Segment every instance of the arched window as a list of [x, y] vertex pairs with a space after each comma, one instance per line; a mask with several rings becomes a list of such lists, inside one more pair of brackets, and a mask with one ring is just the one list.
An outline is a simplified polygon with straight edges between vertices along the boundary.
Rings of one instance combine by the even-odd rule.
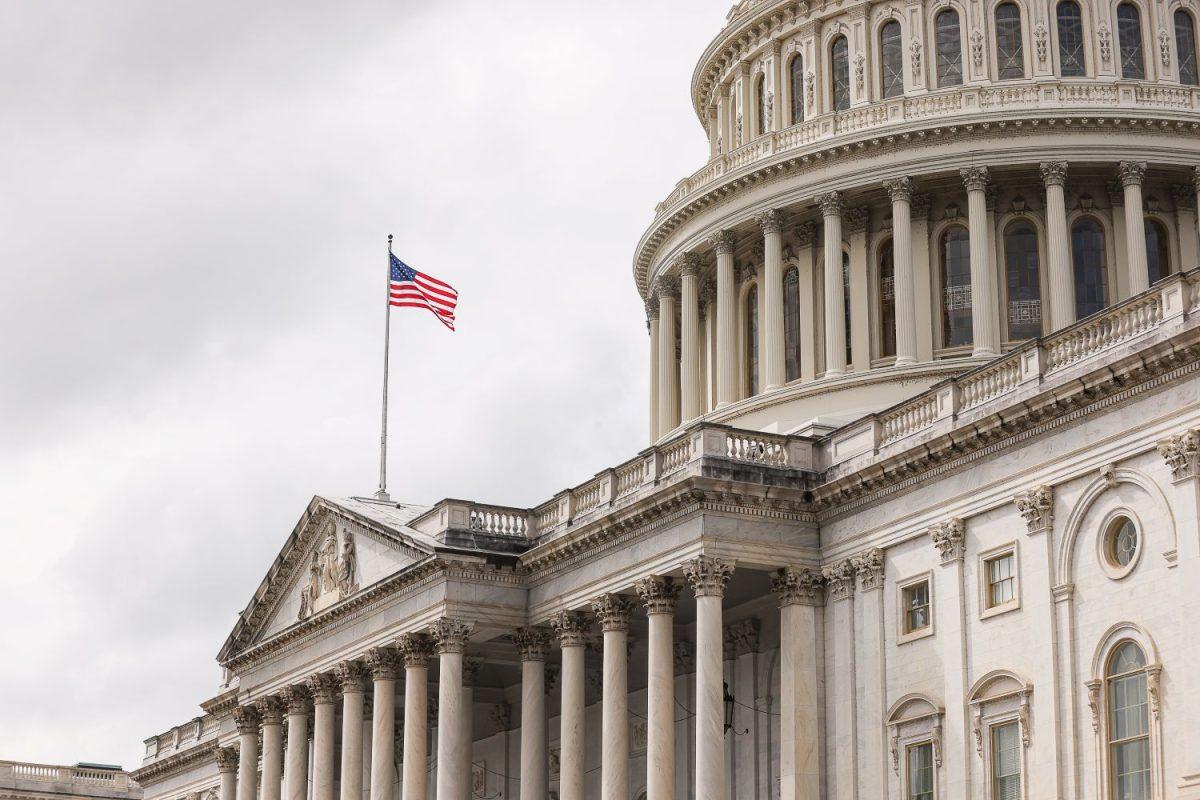
[[844, 304], [845, 342], [845, 359], [847, 364], [852, 363], [851, 326], [851, 302], [850, 279], [850, 258], [848, 253], [843, 250], [842, 263], [843, 297]]
[[757, 129], [756, 134], [761, 136], [769, 131], [769, 123], [767, 113], [767, 100], [765, 88], [765, 76], [761, 75], [756, 80]]
[[758, 375], [759, 371], [759, 361], [758, 332], [759, 327], [758, 308], [758, 292], [757, 285], [753, 285], [747, 293], [745, 303], [745, 318], [746, 354], [748, 396], [756, 396], [759, 391]]
[[1042, 334], [1042, 314], [1040, 296], [1039, 261], [1038, 240], [1036, 231], [1030, 221], [1018, 220], [1008, 226], [1004, 238], [1007, 301], [1008, 339], [1013, 340], [1033, 339]]
[[1149, 282], [1152, 284], [1165, 277], [1171, 272], [1170, 266], [1168, 233], [1162, 223], [1152, 219], [1146, 219], [1144, 224]]
[[834, 111], [842, 111], [850, 108], [850, 78], [848, 50], [848, 42], [845, 36], [839, 36], [834, 41], [831, 47], [831, 90]]
[[937, 82], [939, 88], [962, 85], [963, 73], [960, 23], [958, 12], [951, 8], [939, 12], [935, 19]]
[[1197, 45], [1194, 19], [1189, 12], [1182, 10], [1177, 10], [1174, 15], [1174, 22], [1178, 64], [1178, 75], [1180, 83], [1187, 85], [1200, 85], [1200, 72], [1197, 67]]
[[793, 267], [786, 271], [783, 281], [785, 362], [785, 381], [789, 382], [800, 378], [801, 354], [799, 281], [799, 271]]
[[1132, 3], [1126, 2], [1117, 7], [1118, 38], [1120, 54], [1121, 76], [1126, 79], [1145, 79], [1145, 73], [1141, 23], [1139, 9]]
[[1082, 12], [1079, 4], [1073, 0], [1063, 0], [1057, 4], [1057, 28], [1059, 48], [1060, 74], [1065, 77], [1082, 76], [1086, 74], [1085, 63]]
[[880, 32], [881, 74], [882, 95], [885, 99], [903, 95], [904, 89], [903, 48], [901, 26], [898, 21], [892, 20], [883, 25]]
[[972, 307], [969, 234], [966, 227], [957, 225], [948, 229], [941, 237], [941, 263], [943, 298], [943, 308], [942, 343], [944, 347], [956, 347], [972, 344]]
[[1018, 6], [1013, 3], [1005, 3], [998, 6], [995, 11], [996, 37], [997, 75], [1000, 80], [1024, 78], [1024, 68], [1021, 15]]
[[889, 240], [880, 249], [878, 272], [878, 285], [880, 332], [880, 356], [885, 357], [896, 356], [896, 316], [894, 274], [894, 258], [893, 241]]
[[804, 118], [804, 79], [803, 60], [801, 55], [797, 54], [790, 62], [790, 88], [791, 124], [800, 123]]
[[1105, 673], [1107, 704], [1107, 718], [1106, 733], [1108, 742], [1110, 795], [1113, 800], [1148, 800], [1151, 796], [1151, 770], [1149, 702], [1145, 655], [1135, 643], [1127, 641], [1117, 647], [1110, 658]]
[[1105, 241], [1103, 230], [1098, 221], [1091, 217], [1084, 217], [1077, 221], [1072, 228], [1072, 252], [1076, 307], [1076, 319], [1082, 319], [1107, 307], [1107, 283]]

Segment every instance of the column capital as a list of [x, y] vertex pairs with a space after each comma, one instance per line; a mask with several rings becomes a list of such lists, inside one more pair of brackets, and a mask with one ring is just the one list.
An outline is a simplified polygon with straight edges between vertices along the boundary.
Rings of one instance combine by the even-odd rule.
[[216, 750], [216, 760], [219, 773], [235, 773], [237, 769], [239, 758], [237, 749], [233, 747], [222, 747]]
[[1172, 184], [1170, 188], [1175, 206], [1177, 210], [1194, 210], [1196, 206], [1196, 191], [1194, 186], [1190, 184]]
[[465, 645], [474, 627], [473, 622], [451, 617], [444, 617], [434, 622], [430, 627], [430, 632], [434, 639], [436, 651], [440, 654], [465, 652]]
[[726, 586], [734, 571], [734, 562], [719, 559], [710, 556], [702, 555], [687, 562], [683, 565], [685, 576], [691, 585], [697, 597], [708, 596], [722, 597]]
[[1193, 175], [1193, 185], [1196, 192], [1200, 193], [1200, 166], [1196, 166], [1194, 170]]
[[935, 546], [939, 551], [943, 565], [962, 561], [965, 555], [965, 522], [959, 518], [953, 518], [931, 526], [929, 532]]
[[1040, 170], [1043, 181], [1046, 186], [1065, 186], [1069, 166], [1067, 161], [1047, 161], [1040, 163]]
[[761, 228], [764, 235], [771, 234], [778, 234], [782, 233], [784, 216], [778, 209], [769, 209], [756, 215], [755, 220]]
[[771, 591], [779, 597], [780, 606], [797, 605], [820, 605], [820, 600], [823, 578], [818, 570], [802, 567], [789, 567], [780, 568], [771, 578]]
[[960, 176], [963, 181], [965, 187], [968, 192], [977, 191], [985, 191], [989, 181], [989, 171], [987, 167], [983, 166], [966, 167], [960, 170]]
[[884, 551], [880, 548], [872, 548], [856, 555], [851, 558], [851, 563], [854, 568], [859, 581], [859, 588], [864, 591], [882, 588], [884, 573]]
[[287, 708], [287, 714], [303, 714], [308, 712], [311, 696], [306, 686], [300, 684], [285, 687], [280, 691], [280, 696]]
[[847, 599], [853, 596], [855, 587], [855, 579], [856, 575], [854, 567], [850, 559], [845, 559], [839, 562], [823, 567], [822, 574], [828, 588], [828, 599], [835, 601]]
[[550, 619], [551, 626], [558, 638], [560, 647], [581, 647], [586, 645], [586, 631], [591, 626], [586, 616], [581, 611], [563, 610]]
[[550, 630], [540, 626], [526, 626], [515, 629], [510, 636], [519, 653], [521, 662], [535, 661], [540, 662], [545, 661], [547, 647], [550, 640]]
[[405, 667], [427, 667], [434, 650], [434, 643], [432, 638], [429, 634], [421, 632], [404, 633], [397, 641], [397, 647], [402, 657]]
[[817, 239], [817, 227], [815, 223], [811, 221], [807, 221], [798, 224], [794, 227], [793, 232], [797, 241], [797, 246], [802, 248], [815, 246]]
[[374, 680], [397, 680], [400, 671], [401, 653], [392, 647], [376, 647], [367, 652], [367, 665]]
[[329, 673], [318, 673], [307, 677], [305, 682], [315, 705], [329, 704], [335, 702], [339, 688], [339, 683], [335, 676]]
[[655, 280], [654, 293], [658, 298], [660, 306], [663, 301], [669, 299], [678, 301], [680, 294], [679, 280], [674, 276], [666, 275], [661, 275]]
[[727, 230], [720, 230], [711, 236], [708, 241], [715, 251], [717, 255], [732, 254], [736, 245], [736, 236], [733, 231]]
[[1157, 449], [1171, 472], [1173, 481], [1178, 482], [1200, 475], [1200, 431], [1194, 430], [1189, 430], [1162, 440], [1157, 443]]
[[280, 696], [268, 696], [259, 699], [256, 704], [261, 720], [262, 726], [273, 725], [278, 725], [282, 724], [286, 708], [285, 700]]
[[927, 193], [916, 193], [912, 196], [911, 207], [911, 216], [913, 220], [927, 220], [929, 216], [931, 207], [931, 195]]
[[1053, 508], [1054, 493], [1053, 487], [1048, 485], [1041, 485], [1030, 490], [1021, 492], [1012, 499], [1026, 522], [1029, 534], [1051, 531], [1054, 517]]
[[853, 208], [847, 210], [845, 215], [846, 229], [848, 234], [860, 234], [866, 232], [869, 221], [869, 212], [867, 208], [862, 206]]
[[727, 660], [758, 651], [759, 647], [760, 620], [753, 616], [727, 624], [724, 629], [723, 642], [723, 654]]
[[362, 662], [355, 660], [348, 660], [338, 664], [335, 669], [336, 678], [340, 681], [342, 693], [362, 693], [364, 689], [363, 683], [366, 674], [366, 670]]
[[915, 189], [915, 184], [911, 177], [902, 177], [897, 179], [885, 182], [884, 187], [888, 193], [892, 202], [911, 202]]
[[648, 615], [661, 614], [671, 614], [675, 612], [681, 588], [672, 577], [649, 576], [638, 580], [635, 584], [635, 588], [645, 608]]
[[842, 193], [836, 191], [820, 195], [815, 198], [815, 202], [820, 206], [823, 216], [828, 217], [841, 215], [844, 206]]
[[600, 624], [602, 631], [606, 632], [615, 631], [624, 632], [628, 631], [632, 605], [631, 601], [626, 596], [607, 592], [591, 601], [592, 609]]
[[1105, 187], [1110, 203], [1114, 207], [1124, 207], [1124, 194], [1122, 185], [1119, 180], [1107, 181]]
[[1118, 172], [1119, 179], [1123, 187], [1134, 186], [1141, 186], [1146, 172], [1148, 168], [1148, 163], [1144, 161], [1123, 161], [1119, 163]]
[[699, 273], [703, 262], [701, 257], [698, 253], [688, 252], [681, 255], [677, 260], [679, 272], [682, 277], [697, 276]]
[[234, 708], [234, 718], [237, 731], [239, 735], [253, 734], [257, 734], [261, 718], [258, 709], [255, 705], [240, 705]]
[[658, 321], [660, 314], [657, 295], [652, 292], [645, 303], [645, 310], [648, 326], [651, 321]]

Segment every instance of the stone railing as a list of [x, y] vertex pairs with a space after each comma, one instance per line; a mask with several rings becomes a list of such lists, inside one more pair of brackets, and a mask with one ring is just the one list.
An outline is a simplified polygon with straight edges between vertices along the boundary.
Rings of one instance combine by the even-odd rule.
[[97, 786], [118, 789], [128, 788], [131, 782], [128, 774], [119, 768], [109, 769], [85, 765], [69, 766], [62, 766], [10, 761], [0, 761], [0, 785], [10, 786], [15, 782], [29, 782]]
[[1009, 121], [1014, 112], [1028, 111], [1043, 114], [1064, 110], [1074, 115], [1093, 109], [1098, 112], [1186, 112], [1200, 109], [1200, 90], [1192, 87], [1125, 82], [1103, 83], [1092, 80], [1063, 80], [1055, 78], [1001, 86], [962, 86], [914, 96], [900, 97], [841, 112], [823, 114], [784, 129], [762, 135], [741, 146], [711, 159], [702, 169], [678, 182], [673, 192], [655, 207], [659, 217], [690, 201], [692, 197], [728, 175], [775, 158], [798, 155], [811, 146], [841, 146], [839, 139], [861, 139], [863, 134], [891, 135], [914, 123], [931, 121], [959, 125], [975, 122]]

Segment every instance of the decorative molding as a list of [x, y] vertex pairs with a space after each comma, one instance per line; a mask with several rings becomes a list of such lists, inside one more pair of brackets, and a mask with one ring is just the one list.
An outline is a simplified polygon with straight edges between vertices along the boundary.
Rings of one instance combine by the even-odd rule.
[[733, 254], [736, 244], [736, 236], [733, 231], [727, 230], [720, 230], [709, 238], [709, 243], [714, 249], [717, 255]]
[[1040, 170], [1043, 181], [1046, 186], [1065, 186], [1069, 166], [1067, 161], [1049, 161], [1040, 163]]
[[550, 624], [558, 638], [560, 647], [581, 647], [587, 644], [587, 632], [590, 627], [590, 622], [581, 611], [565, 610], [551, 618]]
[[1102, 685], [1102, 681], [1097, 679], [1086, 681], [1085, 685], [1088, 691], [1088, 704], [1091, 716], [1091, 723], [1094, 732], [1098, 733], [1100, 726], [1100, 697]]
[[1039, 21], [1034, 30], [1035, 46], [1039, 65], [1046, 65], [1048, 58], [1048, 41], [1049, 37], [1048, 30], [1044, 23]]
[[521, 662], [529, 661], [544, 662], [546, 658], [546, 651], [549, 645], [551, 637], [551, 630], [538, 626], [525, 626], [515, 629], [511, 635], [512, 642], [518, 651]]
[[603, 632], [628, 632], [633, 603], [626, 596], [613, 593], [607, 593], [597, 597], [591, 601], [592, 612], [596, 617]]
[[705, 555], [701, 555], [687, 562], [683, 566], [685, 576], [693, 588], [696, 597], [713, 596], [722, 598], [726, 586], [733, 573], [734, 567], [734, 562], [728, 561]]
[[237, 749], [233, 747], [221, 747], [216, 752], [216, 761], [219, 773], [236, 773], [239, 759]]
[[820, 571], [805, 567], [786, 567], [778, 570], [771, 578], [771, 591], [779, 597], [780, 606], [795, 605], [805, 605], [818, 606], [823, 604], [822, 591], [823, 577]]
[[849, 599], [854, 593], [856, 572], [850, 559], [846, 559], [823, 568], [822, 573], [827, 589], [827, 597], [829, 601], [836, 601]]
[[918, 80], [921, 74], [922, 56], [922, 44], [919, 38], [913, 37], [910, 42], [910, 61], [913, 80]]
[[[816, 245], [817, 241], [817, 225], [811, 221], [807, 221], [798, 224], [793, 228], [793, 232], [796, 239], [797, 246], [801, 248], [812, 247]], [[1197, 175], [1197, 181], [1200, 182], [1200, 175]]]
[[684, 277], [698, 276], [702, 265], [702, 258], [698, 253], [692, 252], [688, 252], [681, 255], [678, 261], [680, 275]]
[[942, 565], [963, 561], [965, 555], [965, 522], [959, 518], [954, 518], [931, 526], [928, 532], [940, 554]]
[[401, 651], [388, 647], [378, 647], [370, 650], [366, 653], [368, 667], [373, 680], [394, 680], [398, 678], [401, 667]]
[[261, 718], [258, 709], [255, 705], [239, 705], [234, 709], [233, 714], [236, 729], [239, 735], [257, 734]]
[[1100, 23], [1097, 30], [1101, 60], [1106, 65], [1110, 63], [1112, 59], [1112, 33], [1109, 25], [1106, 21]]
[[282, 724], [287, 708], [282, 697], [278, 696], [268, 696], [259, 699], [256, 704], [261, 720], [263, 726]]
[[645, 608], [648, 615], [661, 614], [675, 614], [681, 587], [672, 577], [648, 576], [637, 581], [634, 586]]
[[1189, 210], [1194, 211], [1196, 207], [1196, 193], [1194, 187], [1190, 184], [1172, 184], [1170, 188], [1174, 205], [1177, 210]]
[[884, 580], [884, 551], [880, 548], [873, 548], [850, 558], [859, 580], [860, 590], [867, 591], [882, 588]]
[[1019, 493], [1012, 499], [1027, 524], [1027, 530], [1030, 535], [1052, 531], [1054, 516], [1054, 491], [1052, 486], [1042, 485], [1033, 489]]
[[434, 641], [429, 634], [418, 632], [414, 632], [401, 635], [397, 641], [397, 647], [401, 654], [405, 668], [427, 668], [435, 649]]
[[835, 191], [820, 195], [815, 198], [815, 201], [821, 209], [823, 216], [828, 217], [841, 215], [844, 207], [842, 192]]
[[465, 645], [474, 627], [473, 623], [465, 620], [451, 617], [443, 617], [432, 624], [429, 631], [435, 641], [435, 650], [440, 654], [465, 652]]
[[355, 660], [348, 660], [338, 664], [335, 669], [336, 676], [340, 683], [343, 694], [348, 693], [362, 693], [367, 672], [363, 663]]
[[1121, 161], [1118, 166], [1118, 174], [1122, 187], [1139, 186], [1142, 184], [1148, 168], [1148, 163], [1144, 161]]
[[757, 618], [750, 617], [728, 624], [724, 630], [723, 641], [726, 661], [746, 654], [758, 652], [761, 623]]
[[985, 38], [982, 32], [977, 28], [970, 34], [970, 47], [974, 64], [977, 69], [982, 69], [984, 62], [984, 48]]
[[893, 203], [898, 202], [912, 202], [915, 189], [915, 184], [912, 178], [908, 177], [904, 177], [885, 182], [884, 187]]
[[1164, 460], [1171, 473], [1173, 482], [1177, 483], [1197, 477], [1200, 473], [1200, 430], [1188, 430], [1157, 442], [1157, 451]]
[[967, 192], [978, 191], [986, 191], [989, 181], [989, 169], [985, 166], [975, 166], [961, 169], [960, 174], [965, 188]]
[[311, 701], [311, 695], [306, 686], [298, 684], [285, 687], [280, 691], [280, 697], [286, 707], [288, 714], [308, 714]]
[[784, 222], [784, 216], [778, 209], [769, 209], [756, 215], [755, 220], [761, 228], [764, 235], [774, 234], [778, 234], [782, 233]]
[[305, 684], [311, 694], [314, 705], [332, 704], [336, 701], [340, 687], [340, 683], [332, 673], [316, 673], [305, 678]]
[[867, 231], [869, 219], [869, 209], [863, 205], [855, 208], [848, 209], [845, 214], [844, 219], [847, 234], [851, 235], [862, 234]]

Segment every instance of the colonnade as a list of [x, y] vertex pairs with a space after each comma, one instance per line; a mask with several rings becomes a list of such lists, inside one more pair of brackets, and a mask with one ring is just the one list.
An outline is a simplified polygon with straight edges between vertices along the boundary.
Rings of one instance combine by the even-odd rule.
[[[426, 631], [402, 635], [394, 646], [372, 649], [363, 660], [350, 660], [274, 695], [234, 709], [238, 744], [217, 750], [221, 800], [307, 800], [311, 733], [311, 800], [361, 800], [363, 793], [365, 714], [372, 724], [369, 782], [369, 800], [392, 800], [396, 682], [404, 672], [402, 800], [427, 800], [428, 667], [435, 653], [439, 661], [435, 796], [441, 800], [471, 800], [471, 700], [464, 683], [463, 655], [473, 624], [457, 619], [441, 619]], [[586, 608], [559, 611], [546, 626], [521, 627], [511, 634], [521, 662], [520, 800], [545, 800], [549, 795], [549, 757], [544, 663], [552, 640], [562, 649], [559, 800], [585, 800], [585, 764], [591, 749], [585, 735], [585, 645], [593, 617], [602, 631], [601, 800], [628, 800], [630, 788], [629, 629], [636, 602], [630, 594], [610, 592], [593, 599]], [[819, 789], [817, 709], [819, 677], [815, 658], [822, 579], [818, 570], [785, 567], [773, 576], [772, 585], [781, 606], [781, 800], [817, 800]], [[682, 566], [696, 599], [695, 800], [725, 800], [725, 721], [723, 596], [735, 568], [732, 562], [700, 555]], [[649, 800], [675, 800], [676, 774], [676, 743], [673, 624], [681, 583], [670, 577], [650, 576], [631, 584], [648, 617], [646, 786]], [[341, 752], [336, 752], [336, 703], [342, 704]], [[340, 763], [340, 791], [335, 791], [335, 763]], [[374, 702], [366, 704], [368, 681]], [[261, 734], [261, 792], [258, 778]]]

